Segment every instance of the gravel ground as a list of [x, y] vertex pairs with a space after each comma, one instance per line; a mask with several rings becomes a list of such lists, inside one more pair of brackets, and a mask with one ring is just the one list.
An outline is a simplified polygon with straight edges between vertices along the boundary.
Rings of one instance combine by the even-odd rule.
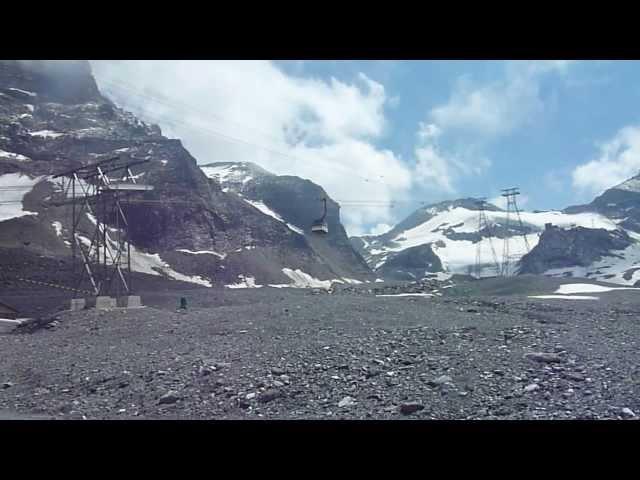
[[0, 335], [0, 418], [129, 419], [468, 419], [634, 419], [640, 412], [640, 366], [637, 342], [640, 332], [640, 295], [631, 290], [599, 294], [599, 301], [529, 299], [521, 295], [472, 297], [459, 295], [455, 288], [442, 297], [377, 297], [366, 289], [337, 291], [331, 294], [302, 290], [267, 289], [234, 291], [190, 290], [187, 314], [175, 311], [179, 292], [142, 295], [148, 306], [140, 309], [59, 313], [56, 321], [34, 331]]

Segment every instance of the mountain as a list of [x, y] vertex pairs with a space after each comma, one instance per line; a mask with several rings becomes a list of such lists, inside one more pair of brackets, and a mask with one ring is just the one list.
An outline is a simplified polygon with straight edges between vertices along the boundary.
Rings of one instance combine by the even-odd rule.
[[[610, 280], [616, 276], [610, 270], [613, 264], [620, 266], [624, 265], [625, 256], [622, 252], [631, 247], [635, 247], [635, 243], [625, 230], [618, 230], [594, 229], [579, 227], [568, 229], [550, 226], [543, 232], [537, 245], [532, 251], [521, 259], [520, 273], [546, 274], [551, 275], [555, 273], [562, 274], [573, 270], [573, 276], [595, 276], [603, 280]], [[628, 267], [623, 273], [627, 273]]]
[[[502, 263], [505, 244], [508, 240], [510, 262], [517, 263], [527, 252], [527, 246], [533, 252], [540, 241], [552, 237], [551, 233], [545, 233], [545, 225], [550, 224], [562, 229], [574, 230], [579, 226], [578, 232], [595, 229], [617, 237], [619, 226], [616, 220], [598, 212], [587, 209], [575, 209], [571, 211], [552, 211], [520, 212], [522, 228], [518, 225], [512, 212], [507, 225], [507, 212], [491, 204], [485, 204], [485, 212], [488, 223], [480, 231], [480, 214], [477, 199], [465, 198], [457, 200], [442, 202], [420, 208], [385, 234], [350, 238], [354, 248], [361, 253], [369, 265], [377, 274], [396, 279], [415, 279], [433, 275], [467, 274], [474, 273], [478, 249], [480, 249], [480, 277], [493, 276], [499, 273], [498, 264]], [[581, 260], [598, 258], [602, 255], [624, 245], [627, 239], [621, 236], [618, 241], [604, 241], [596, 252], [579, 254]], [[542, 266], [545, 262], [534, 255], [536, 267], [529, 265], [526, 270], [540, 272], [547, 271]], [[586, 243], [603, 242], [602, 233], [594, 236], [588, 236]], [[572, 259], [568, 256], [565, 263], [571, 264]]]
[[575, 228], [568, 230], [549, 229], [544, 232], [537, 247], [522, 259], [522, 273], [539, 273], [551, 276], [562, 276], [583, 277], [630, 285], [640, 285], [640, 216], [640, 174], [608, 189], [587, 205], [571, 206], [563, 211], [568, 214], [596, 214], [606, 218], [616, 226], [615, 230], [609, 229], [602, 231], [585, 228]]
[[[359, 279], [372, 280], [372, 273], [364, 260], [354, 249], [340, 220], [340, 206], [328, 196], [324, 189], [310, 181], [295, 176], [275, 175], [250, 162], [216, 162], [201, 166], [202, 170], [212, 183], [220, 186], [223, 192], [237, 197], [261, 213], [284, 225], [295, 235], [302, 237], [304, 241], [338, 278], [336, 280], [351, 283]], [[323, 208], [321, 199], [327, 198], [327, 212], [325, 221], [328, 225], [328, 233], [320, 235], [310, 232], [311, 223], [323, 215]]]
[[[65, 199], [59, 183], [51, 177], [59, 172], [118, 156], [122, 159], [145, 159], [147, 163], [133, 167], [132, 172], [139, 182], [152, 185], [155, 190], [145, 193], [146, 204], [130, 204], [126, 209], [132, 243], [131, 264], [141, 279], [157, 281], [161, 279], [198, 285], [243, 287], [273, 284], [280, 286], [328, 286], [333, 281], [370, 281], [374, 278], [364, 261], [352, 248], [341, 224], [337, 204], [328, 198], [329, 235], [323, 236], [309, 233], [309, 222], [322, 215], [319, 198], [327, 196], [321, 187], [300, 178], [273, 175], [252, 164], [242, 164], [257, 178], [246, 181], [243, 187], [211, 178], [211, 168], [234, 169], [231, 164], [216, 164], [202, 169], [179, 140], [165, 138], [158, 126], [146, 124], [102, 95], [86, 61], [0, 61], [0, 255], [15, 262], [3, 265], [5, 278], [29, 274], [21, 265], [32, 264], [23, 259], [40, 257], [58, 266], [55, 271], [39, 272], [41, 279], [50, 274], [62, 283], [73, 282], [70, 271], [70, 205], [55, 206], [53, 201]], [[88, 239], [95, 228], [95, 217], [88, 215], [79, 225], [80, 240]], [[70, 272], [66, 278], [57, 278], [63, 270]]]
[[588, 212], [597, 212], [617, 222], [621, 228], [638, 233], [640, 233], [640, 175], [637, 175], [607, 190], [593, 200], [590, 204], [570, 207], [566, 208], [565, 212], [569, 213]]

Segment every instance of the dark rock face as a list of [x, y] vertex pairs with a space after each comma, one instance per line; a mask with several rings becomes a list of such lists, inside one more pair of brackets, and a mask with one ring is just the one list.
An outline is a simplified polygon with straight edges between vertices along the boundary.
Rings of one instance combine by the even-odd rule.
[[[88, 63], [84, 61], [26, 61], [15, 60], [0, 62], [0, 76], [4, 94], [9, 93], [3, 89], [14, 88], [35, 92], [45, 101], [66, 104], [75, 104], [93, 101], [104, 101], [100, 94]], [[12, 91], [13, 95], [20, 95], [20, 92]]]
[[521, 263], [520, 274], [528, 273], [539, 274], [550, 269], [577, 266], [588, 266], [605, 256], [612, 256], [612, 251], [625, 249], [633, 242], [626, 232], [622, 230], [610, 231], [603, 229], [592, 229], [580, 227], [566, 230], [555, 227], [545, 229], [541, 236], [539, 243], [526, 255], [522, 258]]
[[443, 269], [442, 264], [439, 258], [433, 251], [430, 244], [425, 244], [412, 247], [396, 253], [390, 254], [383, 266], [377, 271], [386, 278], [398, 280], [413, 280], [417, 278], [422, 278], [427, 272], [441, 272]]
[[[23, 199], [24, 208], [36, 214], [3, 221], [0, 230], [0, 247], [58, 257], [69, 257], [71, 207], [53, 206], [49, 200], [62, 200], [62, 194], [49, 176], [59, 172], [118, 156], [122, 159], [149, 161], [131, 169], [138, 182], [153, 185], [154, 191], [143, 194], [144, 204], [131, 204], [126, 209], [133, 244], [140, 251], [159, 255], [173, 270], [189, 276], [198, 275], [216, 285], [236, 283], [239, 275], [255, 277], [256, 284], [286, 284], [292, 281], [283, 273], [282, 268], [298, 269], [322, 280], [346, 276], [361, 279], [371, 271], [351, 247], [339, 219], [337, 205], [330, 200], [328, 218], [332, 234], [322, 239], [306, 234], [308, 222], [318, 216], [317, 205], [307, 199], [326, 195], [321, 187], [295, 177], [280, 177], [264, 172], [267, 182], [249, 185], [253, 196], [281, 211], [286, 220], [305, 229], [304, 236], [294, 232], [284, 223], [257, 210], [232, 191], [223, 191], [220, 184], [209, 180], [180, 141], [163, 138], [159, 126], [146, 124], [101, 95], [92, 76], [88, 62], [36, 62], [0, 61], [0, 175], [17, 174], [41, 180]], [[80, 231], [88, 235], [93, 227], [88, 218], [80, 223]], [[190, 254], [179, 250], [216, 252], [216, 254]], [[59, 236], [51, 225], [57, 223], [61, 229]]]

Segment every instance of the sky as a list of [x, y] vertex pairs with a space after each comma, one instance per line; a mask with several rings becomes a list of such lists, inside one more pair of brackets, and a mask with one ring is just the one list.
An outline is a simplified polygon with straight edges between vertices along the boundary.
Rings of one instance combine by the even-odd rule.
[[598, 194], [640, 172], [640, 67], [639, 61], [344, 61], [99, 61], [90, 62], [100, 90], [122, 107], [161, 127], [164, 135], [180, 139], [200, 164], [221, 161], [253, 161], [273, 173], [303, 176], [323, 186], [330, 197], [341, 203], [341, 218], [349, 235], [382, 233], [424, 204], [466, 197], [486, 197], [501, 206], [500, 188], [520, 187], [519, 205], [526, 210], [558, 209], [591, 201]]

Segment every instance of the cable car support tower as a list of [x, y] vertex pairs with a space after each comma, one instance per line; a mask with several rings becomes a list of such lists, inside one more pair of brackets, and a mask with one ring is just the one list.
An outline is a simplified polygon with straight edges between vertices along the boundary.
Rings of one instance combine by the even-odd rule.
[[515, 214], [514, 228], [516, 226], [521, 233], [523, 238], [526, 251], [525, 254], [530, 252], [530, 246], [526, 234], [528, 230], [524, 226], [521, 219], [520, 212], [517, 205], [516, 196], [521, 194], [518, 187], [513, 188], [503, 189], [501, 195], [507, 199], [507, 204], [505, 226], [505, 235], [503, 247], [503, 252], [501, 276], [511, 276], [514, 272], [512, 267], [515, 266], [516, 258], [519, 258], [523, 255], [512, 255], [510, 251], [510, 238], [509, 231], [512, 226], [512, 215]]
[[[131, 170], [133, 166], [145, 163], [150, 160], [121, 160], [119, 156], [59, 173], [52, 178], [60, 180], [65, 199], [55, 203], [59, 205], [71, 204], [72, 210], [71, 235], [70, 241], [73, 259], [73, 273], [78, 289], [85, 284], [96, 297], [105, 296], [130, 296], [133, 291], [131, 277], [131, 247], [129, 239], [129, 222], [125, 213], [129, 199], [133, 195], [153, 190], [153, 186], [137, 184]], [[88, 225], [93, 222], [94, 228], [86, 228], [80, 233], [80, 223]]]

